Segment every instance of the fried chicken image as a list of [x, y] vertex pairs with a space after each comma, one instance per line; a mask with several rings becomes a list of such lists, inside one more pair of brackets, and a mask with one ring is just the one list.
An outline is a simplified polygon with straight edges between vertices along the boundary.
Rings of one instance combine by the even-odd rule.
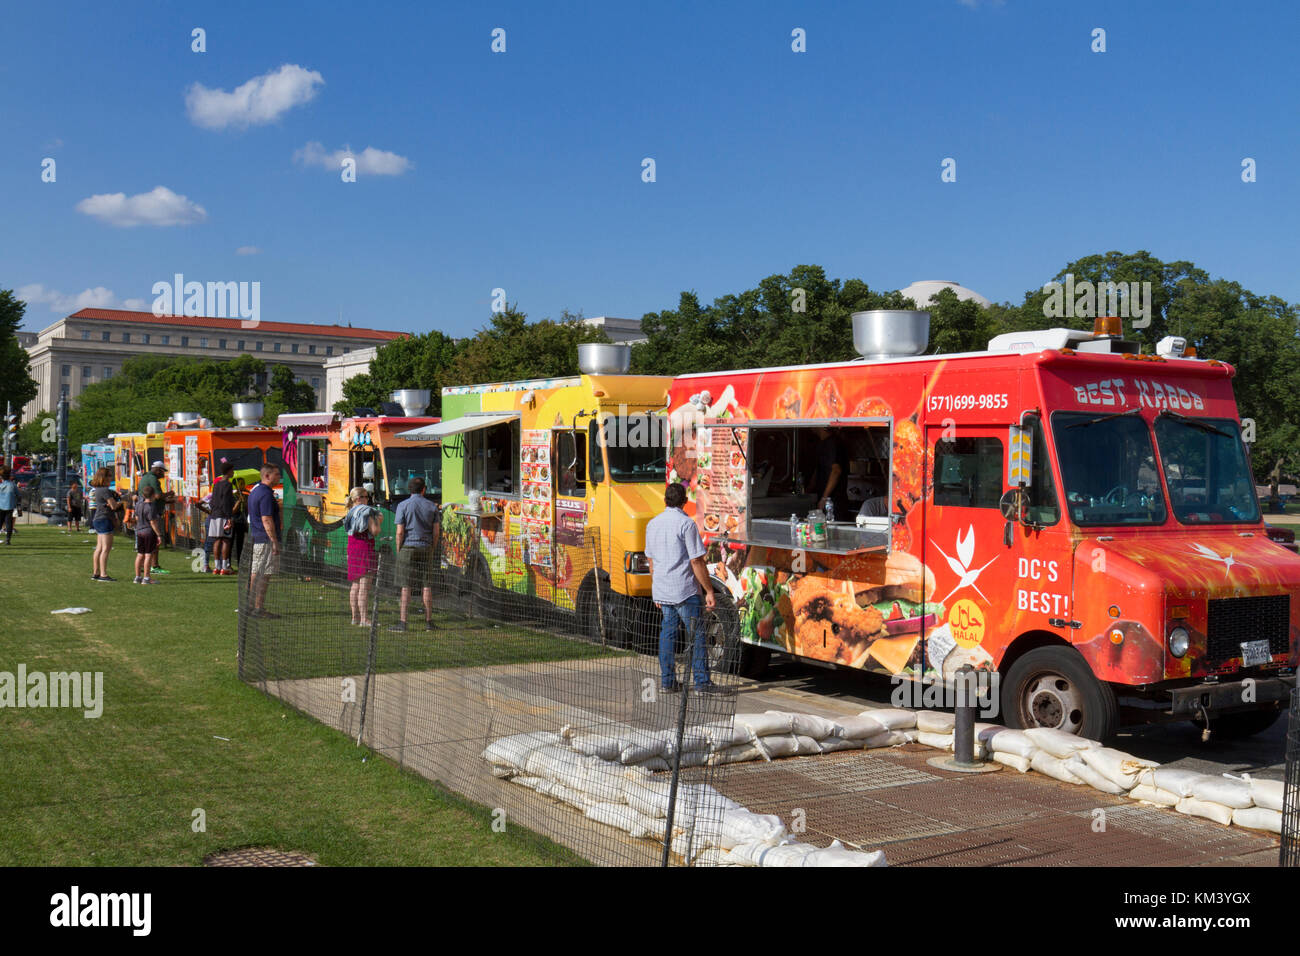
[[889, 417], [893, 414], [890, 406], [882, 399], [878, 397], [870, 397], [859, 402], [854, 411], [852, 417], [858, 418]]
[[802, 410], [802, 398], [793, 387], [787, 386], [783, 393], [775, 400], [773, 408], [773, 419], [790, 419], [799, 418]]
[[802, 644], [815, 635], [815, 643], [820, 644], [827, 629], [840, 642], [858, 646], [858, 650], [883, 634], [883, 616], [875, 607], [860, 607], [852, 595], [845, 593], [841, 582], [814, 576], [804, 576], [794, 583], [790, 593], [792, 609]]
[[844, 404], [835, 381], [830, 377], [825, 377], [818, 382], [814, 392], [814, 400], [809, 412], [809, 418], [839, 418], [843, 416]]
[[894, 506], [904, 514], [921, 498], [926, 452], [923, 433], [914, 418], [906, 418], [895, 422], [893, 456], [893, 484]]

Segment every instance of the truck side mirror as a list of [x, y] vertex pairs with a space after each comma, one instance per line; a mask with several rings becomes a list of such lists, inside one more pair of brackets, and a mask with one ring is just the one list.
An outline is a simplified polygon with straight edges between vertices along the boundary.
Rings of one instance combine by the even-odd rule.
[[1007, 490], [999, 500], [999, 509], [1005, 520], [1004, 531], [1004, 546], [1011, 547], [1013, 540], [1012, 522], [1028, 524], [1027, 511], [1029, 501], [1027, 491], [1024, 487], [1018, 486]]

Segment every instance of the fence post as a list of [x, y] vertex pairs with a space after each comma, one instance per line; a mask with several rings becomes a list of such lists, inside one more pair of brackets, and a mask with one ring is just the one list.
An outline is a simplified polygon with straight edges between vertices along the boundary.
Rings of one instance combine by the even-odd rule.
[[377, 655], [378, 621], [377, 613], [379, 584], [385, 553], [377, 547], [375, 579], [371, 588], [370, 629], [369, 627], [367, 662], [363, 685], [357, 741], [357, 746], [361, 745], [365, 726], [370, 685], [374, 672]]
[[[693, 662], [695, 635], [695, 630], [699, 620], [698, 616], [687, 621], [687, 648], [688, 658], [686, 680], [679, 680], [675, 672], [673, 676], [680, 686], [680, 699], [676, 724], [676, 740], [671, 769], [670, 790], [661, 863], [662, 867], [668, 867], [671, 847], [677, 797], [679, 790], [681, 760], [688, 699], [693, 678]], [[676, 633], [672, 638], [676, 641]]]
[[1286, 762], [1279, 865], [1285, 867], [1300, 867], [1300, 687], [1291, 691], [1288, 721]]

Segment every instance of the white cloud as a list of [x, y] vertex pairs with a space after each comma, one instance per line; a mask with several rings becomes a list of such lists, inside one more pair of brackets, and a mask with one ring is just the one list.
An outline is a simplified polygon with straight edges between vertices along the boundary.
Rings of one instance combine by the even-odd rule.
[[112, 290], [101, 286], [87, 289], [75, 295], [65, 294], [53, 289], [47, 289], [41, 284], [29, 284], [17, 289], [16, 296], [30, 305], [48, 304], [52, 312], [68, 314], [87, 308], [124, 308], [140, 310], [146, 310], [146, 303], [140, 299], [128, 299], [120, 304]]
[[245, 256], [258, 255], [261, 251], [257, 246], [242, 246], [236, 249], [236, 255]]
[[127, 227], [141, 225], [164, 226], [192, 224], [206, 220], [207, 214], [204, 208], [162, 186], [157, 186], [152, 191], [128, 197], [123, 193], [94, 195], [77, 203], [77, 210], [114, 226]]
[[409, 159], [392, 152], [369, 147], [358, 153], [347, 146], [333, 152], [327, 152], [320, 142], [310, 142], [294, 153], [294, 160], [305, 165], [313, 165], [336, 171], [340, 170], [343, 158], [352, 157], [356, 162], [356, 170], [359, 175], [401, 175], [414, 167]]
[[143, 299], [137, 298], [127, 298], [122, 303], [123, 308], [135, 311], [151, 311], [150, 304]]
[[293, 107], [310, 102], [324, 82], [320, 73], [308, 70], [296, 64], [284, 64], [278, 69], [253, 78], [229, 93], [220, 89], [210, 89], [198, 83], [193, 84], [186, 93], [186, 106], [189, 117], [196, 125], [211, 129], [240, 128], [271, 123]]

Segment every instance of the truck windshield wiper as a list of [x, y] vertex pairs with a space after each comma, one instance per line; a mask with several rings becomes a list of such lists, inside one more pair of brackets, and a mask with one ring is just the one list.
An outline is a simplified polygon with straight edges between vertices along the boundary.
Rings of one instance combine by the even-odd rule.
[[1174, 419], [1193, 428], [1231, 438], [1235, 436], [1218, 428], [1206, 421], [1189, 417], [1167, 409], [1163, 409], [1157, 414], [1157, 418], [1166, 417]]
[[1097, 417], [1065, 426], [1067, 428], [1074, 428], [1088, 426], [1120, 417], [1136, 414], [1140, 412], [1140, 408], [1135, 407], [1124, 411], [1110, 414]]

